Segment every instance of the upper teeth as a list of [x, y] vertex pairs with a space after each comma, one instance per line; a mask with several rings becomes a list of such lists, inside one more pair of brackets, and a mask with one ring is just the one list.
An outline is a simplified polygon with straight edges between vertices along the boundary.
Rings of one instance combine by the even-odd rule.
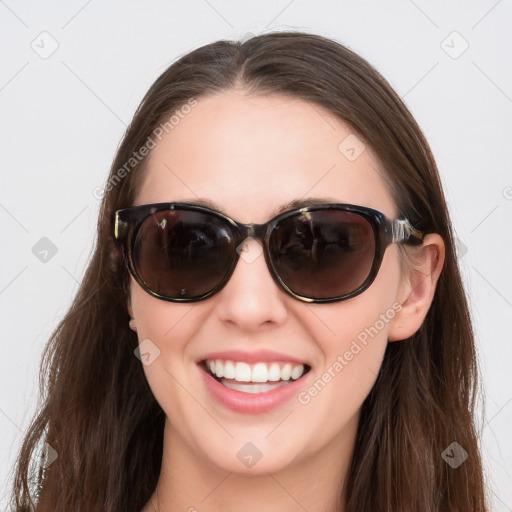
[[243, 362], [237, 362], [226, 360], [220, 360], [207, 360], [206, 363], [212, 373], [219, 378], [233, 379], [240, 382], [261, 382], [297, 379], [303, 374], [305, 367], [301, 364], [297, 364], [287, 363], [281, 364], [277, 362], [267, 363], [261, 362], [253, 365]]

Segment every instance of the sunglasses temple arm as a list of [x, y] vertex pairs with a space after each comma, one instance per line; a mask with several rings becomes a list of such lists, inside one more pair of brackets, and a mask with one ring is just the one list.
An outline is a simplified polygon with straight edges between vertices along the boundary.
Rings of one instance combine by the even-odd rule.
[[420, 241], [423, 239], [423, 233], [417, 230], [411, 225], [407, 219], [396, 219], [391, 222], [392, 234], [392, 243], [406, 241], [410, 238], [413, 237]]
[[113, 226], [113, 232], [114, 238], [117, 244], [123, 241], [126, 236], [128, 229], [128, 223], [120, 219], [118, 211], [115, 214]]

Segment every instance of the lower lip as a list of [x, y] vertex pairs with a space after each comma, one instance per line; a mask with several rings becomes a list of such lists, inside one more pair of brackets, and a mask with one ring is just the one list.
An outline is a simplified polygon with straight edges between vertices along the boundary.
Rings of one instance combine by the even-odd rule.
[[247, 414], [261, 414], [270, 411], [279, 407], [292, 398], [292, 396], [296, 396], [303, 384], [304, 376], [283, 386], [263, 393], [250, 394], [228, 388], [219, 382], [199, 365], [199, 370], [207, 388], [216, 401], [231, 411]]

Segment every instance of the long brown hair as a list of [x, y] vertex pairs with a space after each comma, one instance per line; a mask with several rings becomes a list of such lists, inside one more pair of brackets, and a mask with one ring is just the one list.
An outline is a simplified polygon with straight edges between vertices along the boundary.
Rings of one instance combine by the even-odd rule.
[[[43, 440], [59, 455], [46, 471], [36, 510], [42, 512], [139, 512], [155, 490], [161, 466], [165, 415], [148, 386], [141, 363], [133, 354], [138, 342], [136, 334], [129, 329], [126, 301], [129, 277], [112, 239], [111, 214], [117, 209], [132, 205], [144, 172], [146, 157], [135, 163], [129, 159], [143, 147], [159, 125], [189, 101], [239, 87], [256, 94], [285, 94], [319, 104], [349, 124], [381, 159], [398, 210], [420, 231], [438, 233], [446, 244], [446, 258], [433, 303], [420, 330], [408, 340], [388, 344], [380, 374], [362, 409], [355, 449], [347, 481], [345, 512], [448, 512], [482, 512], [487, 510], [480, 454], [474, 416], [480, 395], [472, 325], [456, 259], [451, 226], [435, 162], [422, 132], [405, 105], [379, 73], [362, 58], [335, 41], [302, 32], [278, 32], [256, 36], [244, 42], [219, 41], [194, 50], [170, 66], [151, 87], [140, 104], [118, 150], [107, 181], [99, 215], [97, 239], [91, 260], [73, 303], [46, 345], [41, 365], [41, 404], [21, 447], [13, 479], [12, 508], [18, 512], [31, 510], [32, 479], [41, 477], [31, 471], [31, 460]], [[456, 468], [446, 462], [441, 454], [456, 441], [469, 457]]]

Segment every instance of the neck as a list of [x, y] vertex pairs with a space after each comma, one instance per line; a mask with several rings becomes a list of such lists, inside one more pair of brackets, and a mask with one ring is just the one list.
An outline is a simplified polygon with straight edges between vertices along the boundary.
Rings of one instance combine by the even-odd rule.
[[339, 436], [314, 455], [298, 460], [293, 466], [289, 465], [279, 471], [248, 474], [237, 473], [223, 470], [192, 449], [179, 435], [167, 419], [165, 427], [162, 466], [156, 490], [142, 512], [171, 512], [175, 511], [198, 512], [205, 510], [212, 512], [233, 512], [243, 510], [247, 512], [285, 512], [289, 511], [326, 512], [343, 512], [344, 486], [353, 450], [357, 428], [358, 414]]

